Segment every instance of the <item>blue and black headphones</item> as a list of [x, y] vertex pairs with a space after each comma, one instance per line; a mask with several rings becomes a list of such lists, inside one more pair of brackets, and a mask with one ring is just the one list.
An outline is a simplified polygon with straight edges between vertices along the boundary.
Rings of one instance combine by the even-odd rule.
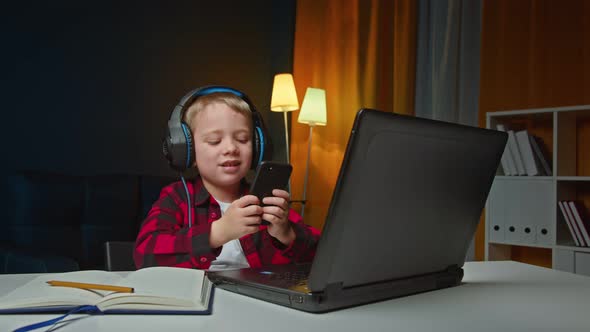
[[[193, 90], [184, 96], [173, 110], [168, 122], [167, 133], [163, 141], [163, 153], [172, 168], [180, 172], [180, 176], [187, 196], [187, 203], [191, 202], [188, 188], [182, 172], [190, 168], [195, 163], [195, 154], [192, 134], [190, 128], [183, 119], [186, 111], [194, 102], [197, 98], [214, 93], [231, 93], [239, 97], [247, 103], [251, 112], [253, 124], [253, 149], [251, 168], [254, 169], [264, 160], [270, 160], [272, 157], [272, 144], [261, 115], [248, 97], [242, 92], [232, 88], [224, 86], [208, 86]], [[192, 228], [192, 217], [191, 208], [188, 208], [188, 227]]]
[[272, 157], [272, 144], [261, 115], [248, 97], [241, 91], [225, 86], [207, 86], [190, 91], [184, 96], [173, 110], [168, 122], [167, 133], [163, 141], [163, 153], [172, 168], [180, 172], [182, 172], [191, 167], [195, 161], [195, 154], [193, 144], [193, 139], [190, 128], [183, 120], [184, 114], [197, 98], [214, 93], [231, 93], [239, 97], [247, 103], [251, 111], [253, 124], [253, 151], [251, 167], [254, 170], [262, 160], [270, 160]]

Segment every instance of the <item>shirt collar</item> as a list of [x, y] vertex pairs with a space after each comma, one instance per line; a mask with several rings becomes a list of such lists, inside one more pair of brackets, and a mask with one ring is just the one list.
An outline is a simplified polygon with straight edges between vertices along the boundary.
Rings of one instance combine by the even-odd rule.
[[[194, 205], [199, 206], [203, 205], [207, 203], [213, 203], [213, 202], [217, 203], [213, 197], [207, 190], [203, 183], [203, 182], [200, 176], [197, 176], [194, 181], [193, 185], [194, 189], [193, 196], [194, 194]], [[241, 196], [248, 194], [248, 184], [243, 178], [240, 184], [240, 188]]]

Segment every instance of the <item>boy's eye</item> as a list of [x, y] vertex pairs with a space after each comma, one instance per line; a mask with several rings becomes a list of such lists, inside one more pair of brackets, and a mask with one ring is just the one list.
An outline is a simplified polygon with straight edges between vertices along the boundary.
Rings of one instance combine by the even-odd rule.
[[216, 145], [220, 143], [220, 140], [214, 140], [212, 141], [207, 141], [207, 144], [212, 145]]

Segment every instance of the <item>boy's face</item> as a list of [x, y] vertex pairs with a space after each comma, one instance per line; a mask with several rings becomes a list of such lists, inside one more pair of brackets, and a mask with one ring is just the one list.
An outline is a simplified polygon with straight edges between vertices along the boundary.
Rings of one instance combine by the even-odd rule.
[[212, 103], [196, 114], [193, 131], [197, 167], [204, 182], [218, 190], [235, 190], [250, 168], [252, 157], [252, 146], [251, 119], [221, 103]]

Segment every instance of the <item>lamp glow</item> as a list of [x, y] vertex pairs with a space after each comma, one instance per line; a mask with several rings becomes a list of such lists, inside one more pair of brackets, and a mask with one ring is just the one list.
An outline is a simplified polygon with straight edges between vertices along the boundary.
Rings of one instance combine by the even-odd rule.
[[287, 112], [294, 111], [299, 109], [299, 104], [292, 74], [285, 73], [275, 75], [274, 80], [271, 101], [271, 111], [278, 112]]
[[326, 96], [325, 90], [317, 88], [308, 87], [304, 98], [300, 113], [299, 112], [298, 122], [301, 123], [307, 124], [310, 126], [317, 126], [315, 125], [323, 126], [327, 125]]

